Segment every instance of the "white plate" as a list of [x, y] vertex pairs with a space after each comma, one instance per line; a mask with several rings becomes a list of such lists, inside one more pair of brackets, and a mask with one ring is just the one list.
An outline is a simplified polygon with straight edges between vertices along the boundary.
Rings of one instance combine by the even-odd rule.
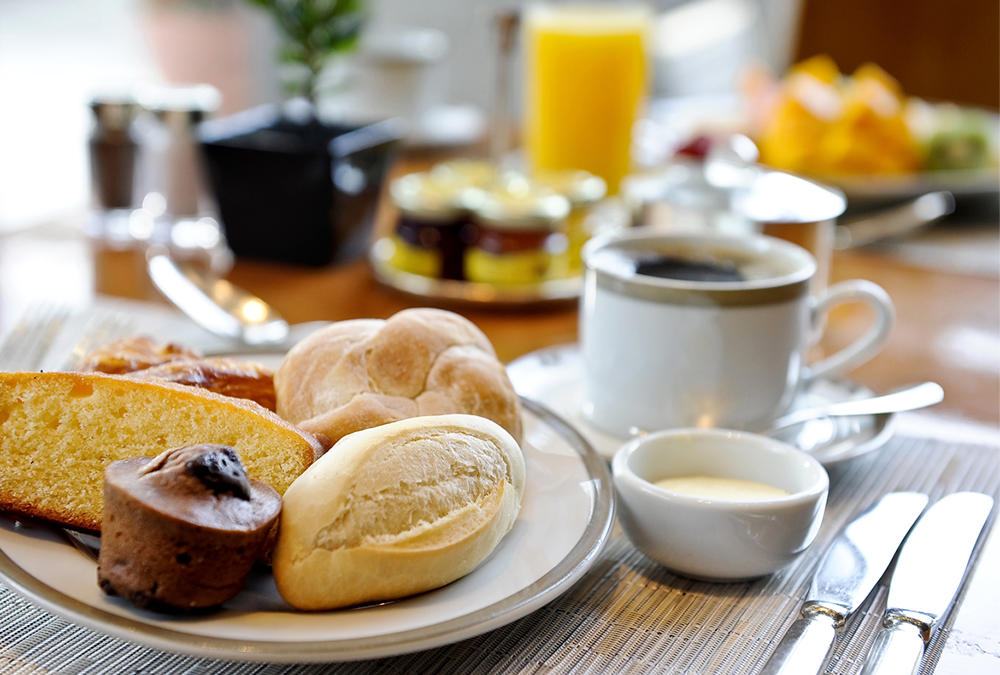
[[[507, 372], [516, 390], [522, 397], [539, 402], [566, 420], [588, 440], [601, 456], [610, 459], [628, 439], [620, 438], [595, 426], [582, 416], [583, 388], [582, 361], [576, 344], [546, 348], [524, 356], [508, 364]], [[811, 453], [828, 468], [863, 455], [884, 445], [893, 431], [894, 415], [887, 414], [845, 418], [814, 420], [779, 433], [775, 436]], [[875, 395], [868, 389], [853, 382], [821, 380], [813, 384], [793, 401], [792, 410], [829, 403], [868, 397]]]
[[469, 575], [441, 589], [393, 603], [357, 609], [316, 613], [296, 612], [282, 601], [269, 574], [257, 574], [245, 590], [216, 613], [194, 617], [170, 617], [137, 610], [121, 599], [105, 597], [96, 584], [96, 564], [72, 547], [55, 529], [43, 524], [0, 517], [0, 576], [8, 586], [36, 604], [61, 617], [94, 630], [154, 648], [194, 656], [237, 660], [305, 663], [366, 659], [402, 654], [460, 641], [503, 626], [545, 605], [570, 588], [592, 566], [608, 537], [613, 523], [613, 493], [607, 466], [581, 437], [558, 418], [536, 404], [525, 402], [523, 447], [528, 473], [522, 508], [514, 527], [485, 562]]

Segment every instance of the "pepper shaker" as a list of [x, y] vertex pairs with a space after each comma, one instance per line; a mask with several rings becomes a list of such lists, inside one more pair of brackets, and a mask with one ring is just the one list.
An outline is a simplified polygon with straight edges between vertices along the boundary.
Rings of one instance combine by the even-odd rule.
[[127, 98], [110, 98], [96, 97], [90, 104], [95, 119], [89, 142], [91, 174], [95, 205], [102, 210], [129, 209], [134, 205], [134, 180], [138, 147], [132, 131], [132, 124], [141, 108], [136, 102]]
[[139, 100], [143, 107], [154, 115], [159, 122], [159, 128], [149, 138], [150, 153], [145, 180], [146, 197], [154, 193], [160, 195], [162, 214], [174, 221], [203, 214], [207, 211], [205, 182], [196, 127], [218, 108], [220, 101], [219, 91], [208, 85], [170, 86], [147, 87], [139, 92]]
[[134, 124], [142, 108], [132, 96], [125, 94], [102, 95], [94, 96], [89, 105], [95, 118], [89, 142], [93, 207], [86, 227], [94, 254], [95, 290], [99, 293], [147, 300], [144, 265], [145, 242], [132, 217], [138, 201], [135, 179], [142, 146]]

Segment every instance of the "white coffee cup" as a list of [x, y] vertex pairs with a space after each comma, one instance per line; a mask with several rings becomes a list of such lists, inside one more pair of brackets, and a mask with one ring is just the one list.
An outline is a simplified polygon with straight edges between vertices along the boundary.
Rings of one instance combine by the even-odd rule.
[[[598, 427], [622, 437], [645, 431], [682, 427], [761, 428], [787, 410], [799, 389], [817, 378], [834, 379], [873, 357], [886, 343], [895, 319], [893, 304], [881, 286], [861, 279], [836, 283], [817, 297], [810, 295], [810, 283], [817, 270], [816, 260], [804, 249], [785, 240], [759, 235], [745, 237], [677, 236], [636, 228], [589, 241], [584, 250], [585, 283], [580, 312], [580, 340], [584, 371], [583, 415]], [[851, 345], [809, 367], [805, 355], [825, 327], [824, 316], [833, 306], [860, 300], [875, 309], [875, 323]], [[735, 269], [743, 280], [688, 280], [650, 275], [657, 260]]]

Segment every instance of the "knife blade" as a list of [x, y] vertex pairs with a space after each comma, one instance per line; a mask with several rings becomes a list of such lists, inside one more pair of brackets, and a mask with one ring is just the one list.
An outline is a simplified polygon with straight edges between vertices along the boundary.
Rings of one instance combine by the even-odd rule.
[[191, 266], [180, 266], [164, 253], [152, 251], [148, 256], [147, 271], [154, 285], [165, 297], [197, 323], [210, 332], [251, 345], [265, 345], [282, 342], [288, 337], [289, 325], [281, 315], [261, 299], [221, 278], [210, 278]]
[[846, 526], [828, 549], [814, 574], [807, 597], [800, 611], [800, 616], [790, 627], [762, 670], [761, 675], [802, 675], [821, 672], [828, 661], [838, 630], [871, 592], [888, 567], [902, 541], [927, 504], [928, 496], [911, 491], [886, 494], [881, 500]]
[[992, 509], [994, 499], [981, 493], [963, 492], [946, 496], [933, 505], [916, 525], [900, 552], [891, 580], [882, 625], [862, 670], [862, 675], [894, 675], [900, 673], [911, 675], [917, 672], [926, 646], [940, 620], [952, 604], [964, 577], [973, 551]]

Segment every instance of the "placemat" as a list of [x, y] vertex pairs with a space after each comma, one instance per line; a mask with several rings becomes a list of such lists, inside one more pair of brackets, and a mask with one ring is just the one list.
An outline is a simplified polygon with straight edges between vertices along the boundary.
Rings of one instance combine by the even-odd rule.
[[[344, 673], [361, 675], [399, 673], [471, 674], [476, 673], [585, 673], [756, 674], [796, 615], [816, 564], [838, 532], [857, 514], [888, 492], [902, 490], [926, 491], [932, 503], [946, 494], [966, 490], [981, 491], [998, 499], [1000, 464], [997, 447], [897, 435], [880, 451], [832, 469], [829, 505], [820, 534], [806, 554], [780, 573], [750, 583], [718, 584], [699, 582], [672, 575], [637, 551], [617, 526], [598, 563], [566, 594], [536, 612], [505, 627], [453, 645], [397, 657], [349, 663], [313, 665], [255, 664], [187, 657], [156, 651], [75, 626], [35, 607], [0, 584], [0, 673], [214, 673], [247, 675]], [[859, 671], [879, 625], [886, 592], [884, 584], [846, 624], [827, 672], [850, 675]], [[956, 615], [952, 611], [928, 647], [920, 673], [933, 673]], [[984, 535], [974, 555], [973, 564], [979, 559]], [[995, 518], [995, 507], [987, 531]]]

